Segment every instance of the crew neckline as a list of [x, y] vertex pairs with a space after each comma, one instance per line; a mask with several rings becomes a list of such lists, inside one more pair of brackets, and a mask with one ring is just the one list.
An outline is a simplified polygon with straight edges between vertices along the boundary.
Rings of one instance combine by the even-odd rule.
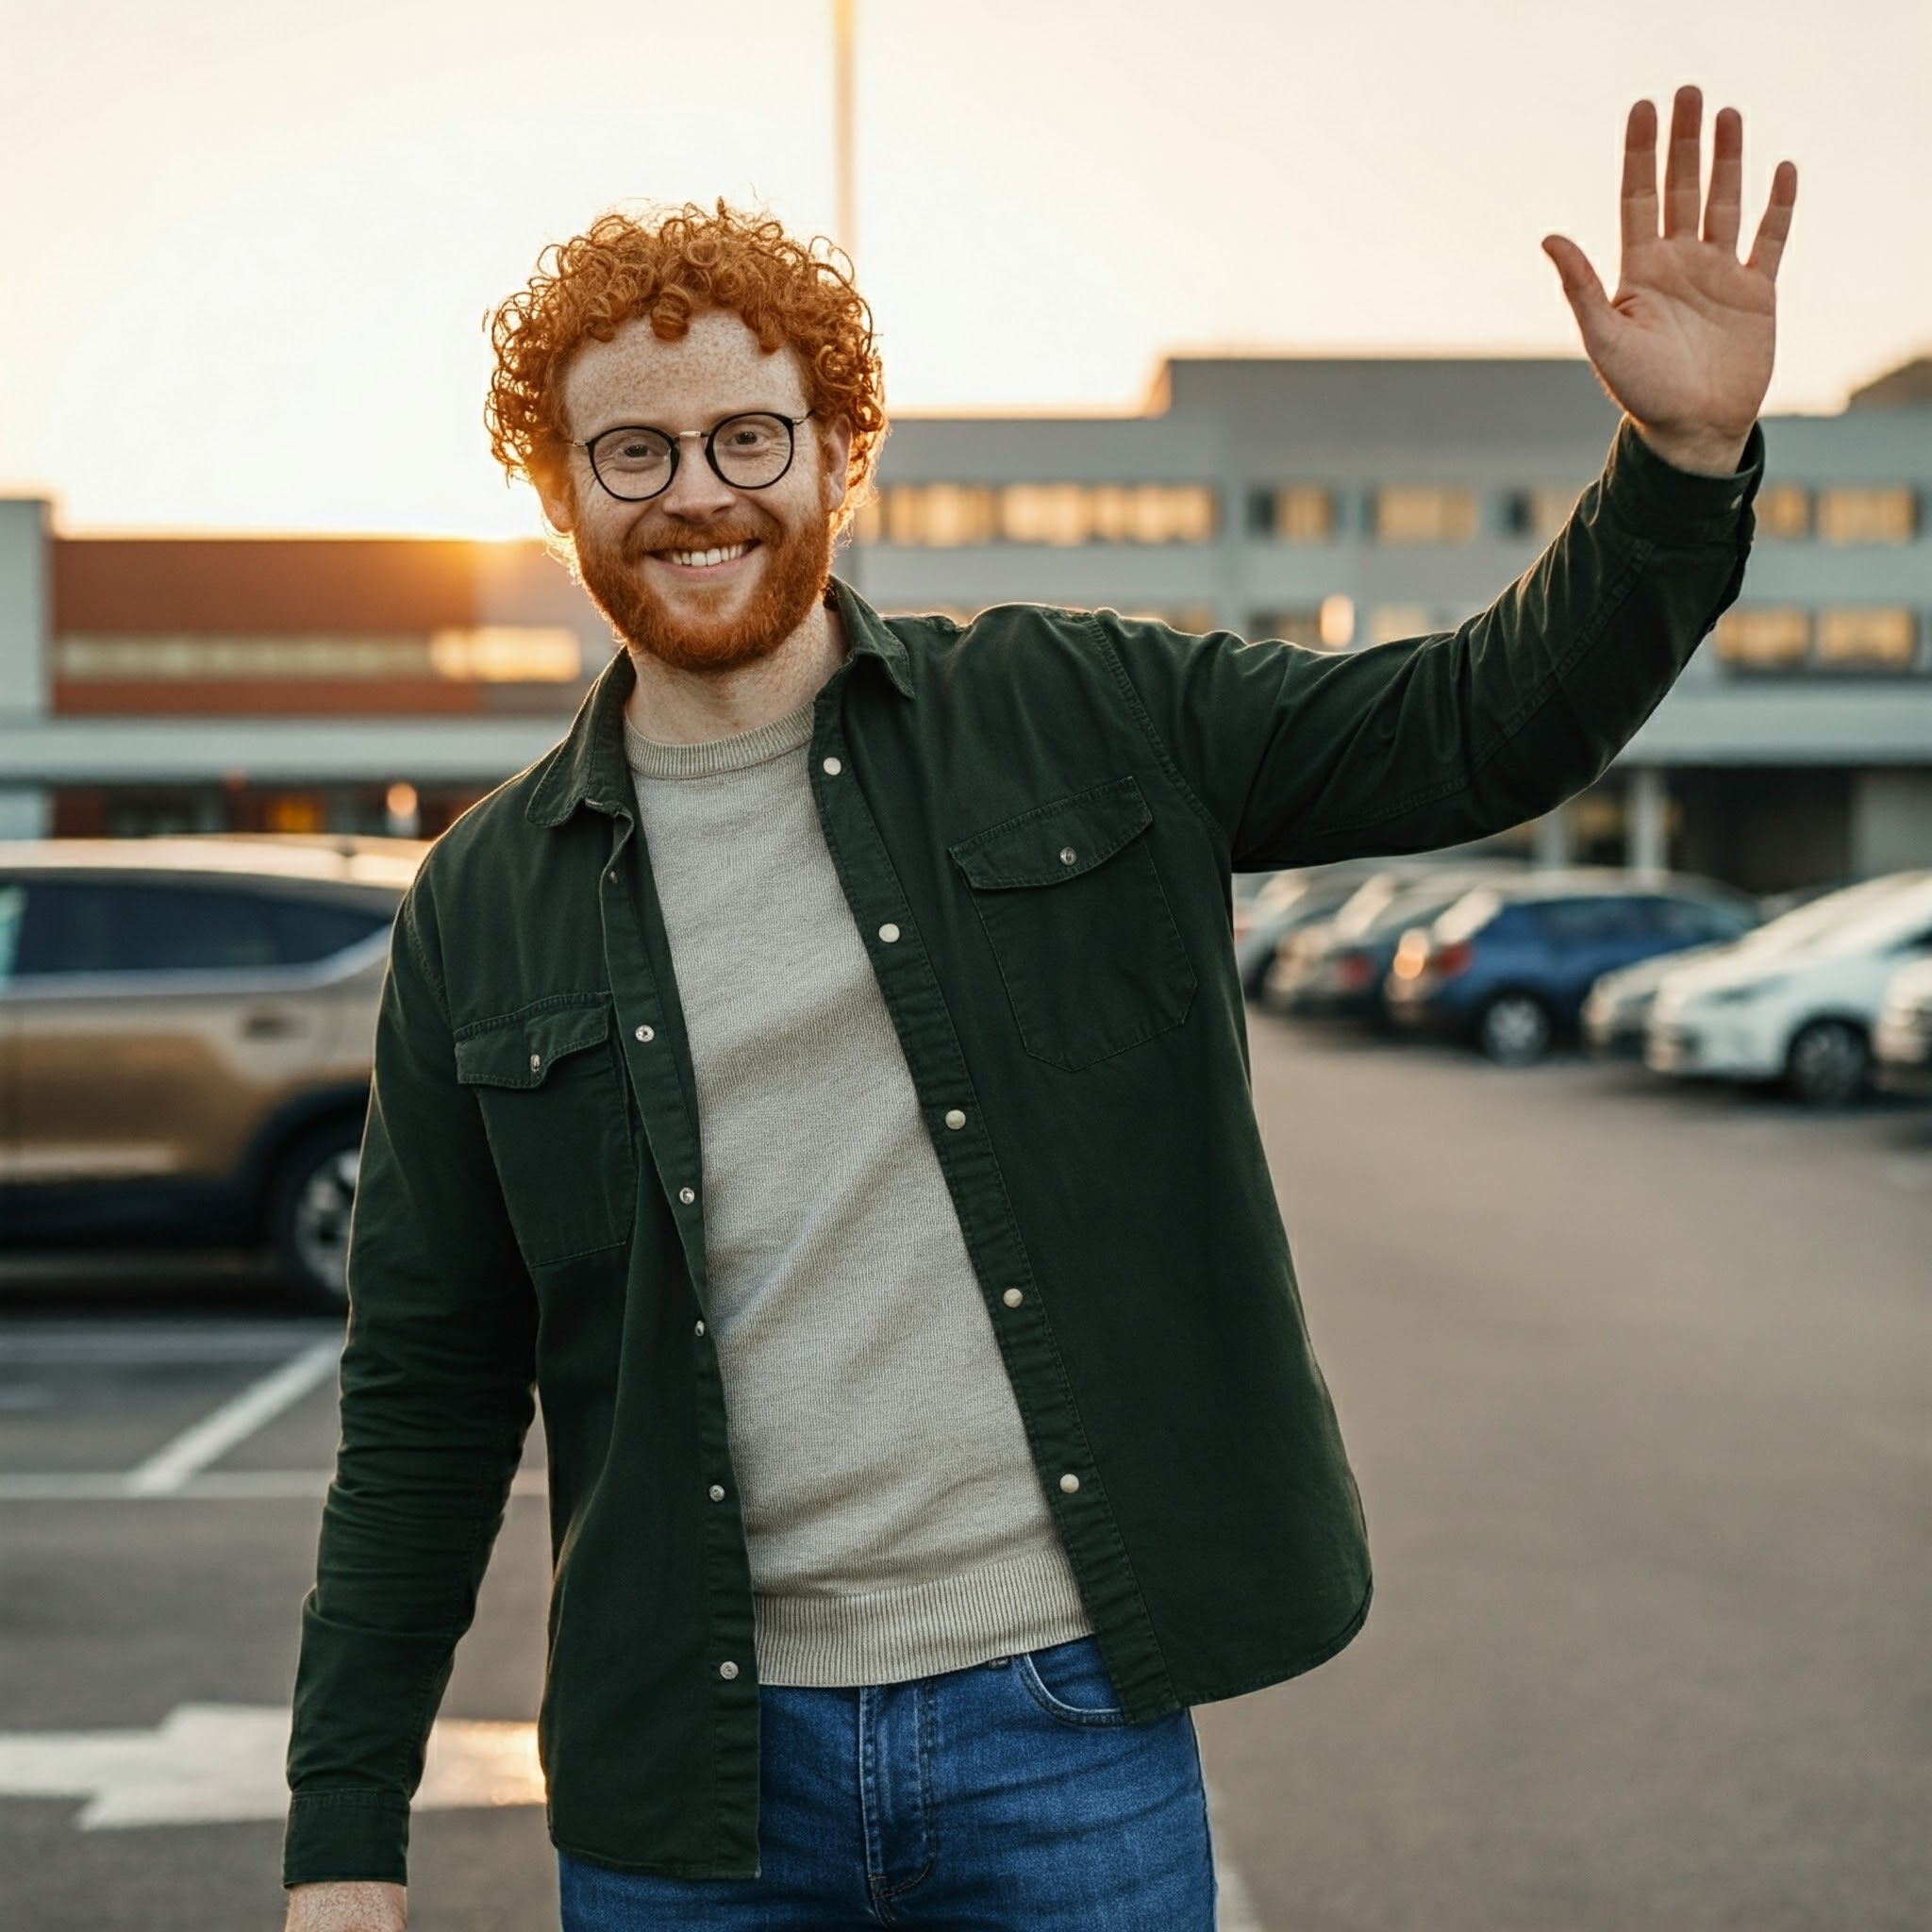
[[815, 698], [808, 698], [791, 712], [752, 730], [704, 742], [686, 744], [667, 743], [653, 740], [637, 730], [626, 714], [622, 721], [626, 761], [636, 776], [651, 779], [679, 779], [709, 776], [747, 770], [800, 749], [808, 743], [812, 736]]

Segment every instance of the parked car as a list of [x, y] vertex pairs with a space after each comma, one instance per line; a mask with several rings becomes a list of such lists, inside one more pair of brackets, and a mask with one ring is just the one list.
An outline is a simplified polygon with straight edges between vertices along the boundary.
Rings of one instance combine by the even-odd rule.
[[1527, 868], [1507, 861], [1488, 861], [1477, 864], [1387, 869], [1369, 876], [1328, 919], [1311, 922], [1283, 938], [1264, 982], [1264, 999], [1277, 1009], [1296, 1015], [1379, 1020], [1385, 1017], [1384, 985], [1403, 931], [1432, 919], [1481, 882], [1511, 880], [1525, 875]]
[[1757, 903], [1764, 922], [1734, 941], [1661, 955], [1606, 974], [1595, 983], [1584, 1002], [1578, 1021], [1585, 1047], [1600, 1058], [1642, 1061], [1650, 1014], [1657, 991], [1668, 975], [1693, 961], [1713, 958], [1735, 947], [1790, 945], [1842, 916], [1841, 910], [1828, 907], [1808, 919], [1804, 913], [1822, 900], [1822, 889], [1774, 894]]
[[1876, 1081], [1885, 1091], [1932, 1100], [1932, 959], [1924, 959], [1898, 968], [1887, 985], [1874, 1038]]
[[1932, 871], [1892, 875], [1818, 901], [1803, 910], [1825, 916], [1790, 945], [1740, 948], [1724, 957], [1686, 965], [1668, 977], [1656, 997], [1647, 1034], [1646, 1062], [1659, 1074], [1743, 1081], [1780, 1081], [1794, 1097], [1809, 1105], [1844, 1105], [1863, 1095], [1873, 1080], [1873, 1033], [1888, 981], [1903, 965], [1932, 955]]
[[1608, 869], [1543, 875], [1501, 891], [1483, 886], [1463, 896], [1427, 926], [1404, 933], [1391, 962], [1386, 992], [1392, 1019], [1470, 1040], [1499, 1065], [1525, 1066], [1541, 1058], [1557, 1040], [1574, 1031], [1585, 994], [1605, 972], [1658, 955], [1734, 940], [1757, 922], [1754, 903], [1721, 887], [1697, 880], [1637, 881]]
[[1265, 979], [1283, 938], [1334, 913], [1357, 889], [1366, 874], [1360, 867], [1349, 866], [1275, 872], [1243, 905], [1238, 898], [1234, 908], [1233, 929], [1237, 966], [1245, 998], [1252, 1002], [1263, 998]]
[[168, 1247], [269, 1249], [291, 1291], [313, 1306], [344, 1305], [347, 1226], [369, 1085], [375, 1014], [393, 917], [422, 848], [341, 852], [314, 842], [158, 839], [0, 843], [0, 1217], [7, 1252]]

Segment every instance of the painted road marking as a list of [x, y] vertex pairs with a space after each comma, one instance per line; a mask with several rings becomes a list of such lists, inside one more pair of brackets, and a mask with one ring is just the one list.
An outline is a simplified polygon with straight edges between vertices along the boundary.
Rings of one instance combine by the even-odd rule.
[[[186, 1703], [153, 1729], [0, 1734], [0, 1797], [83, 1800], [75, 1824], [84, 1830], [282, 1819], [288, 1805], [285, 1765], [291, 1719], [287, 1708]], [[415, 1810], [541, 1806], [544, 1792], [533, 1724], [440, 1719], [431, 1730], [423, 1781], [412, 1803]], [[1262, 1932], [1240, 1874], [1218, 1853], [1219, 1932]]]
[[[282, 1819], [289, 1804], [285, 1767], [291, 1724], [290, 1711], [275, 1707], [191, 1704], [180, 1706], [156, 1729], [0, 1735], [0, 1796], [84, 1799], [75, 1823], [81, 1830]], [[543, 1793], [533, 1724], [440, 1720], [431, 1731], [424, 1780], [412, 1804], [429, 1809], [541, 1805]]]
[[[0, 1474], [0, 1502], [168, 1502], [323, 1499], [332, 1475], [330, 1471], [275, 1471], [204, 1472], [169, 1490], [132, 1491], [130, 1474], [80, 1472]], [[512, 1497], [544, 1497], [548, 1494], [546, 1474], [540, 1469], [521, 1471], [513, 1480]]]
[[220, 1406], [125, 1475], [126, 1494], [137, 1496], [174, 1494], [201, 1472], [312, 1391], [335, 1371], [342, 1347], [339, 1337], [315, 1342]]

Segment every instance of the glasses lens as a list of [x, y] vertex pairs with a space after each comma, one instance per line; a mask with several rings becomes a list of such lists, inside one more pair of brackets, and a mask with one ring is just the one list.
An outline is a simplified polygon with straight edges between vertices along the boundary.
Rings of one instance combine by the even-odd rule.
[[600, 482], [614, 494], [633, 501], [650, 497], [666, 488], [674, 468], [674, 443], [662, 434], [648, 428], [625, 427], [611, 430], [597, 438], [590, 450], [591, 463]]
[[758, 488], [775, 482], [789, 466], [792, 452], [791, 425], [784, 418], [774, 414], [751, 413], [731, 418], [720, 425], [710, 444], [717, 468], [726, 481], [738, 487]]

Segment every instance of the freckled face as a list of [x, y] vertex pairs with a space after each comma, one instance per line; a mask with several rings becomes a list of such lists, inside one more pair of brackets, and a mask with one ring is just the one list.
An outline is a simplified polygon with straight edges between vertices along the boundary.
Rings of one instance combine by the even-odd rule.
[[[720, 672], [768, 656], [792, 634], [825, 590], [830, 565], [833, 511], [841, 500], [850, 431], [814, 419], [797, 425], [791, 469], [773, 486], [746, 491], [724, 482], [706, 460], [702, 438], [683, 436], [670, 486], [645, 502], [620, 501], [599, 485], [582, 447], [571, 451], [569, 500], [544, 497], [553, 523], [573, 535], [586, 588], [625, 641], [682, 669]], [[798, 419], [809, 408], [796, 357], [788, 347], [767, 355], [742, 319], [726, 310], [697, 313], [681, 341], [662, 342], [641, 318], [624, 325], [610, 342], [589, 341], [571, 358], [560, 391], [570, 435], [580, 444], [613, 427], [645, 425], [667, 432], [708, 431], [726, 417], [755, 410]]]

